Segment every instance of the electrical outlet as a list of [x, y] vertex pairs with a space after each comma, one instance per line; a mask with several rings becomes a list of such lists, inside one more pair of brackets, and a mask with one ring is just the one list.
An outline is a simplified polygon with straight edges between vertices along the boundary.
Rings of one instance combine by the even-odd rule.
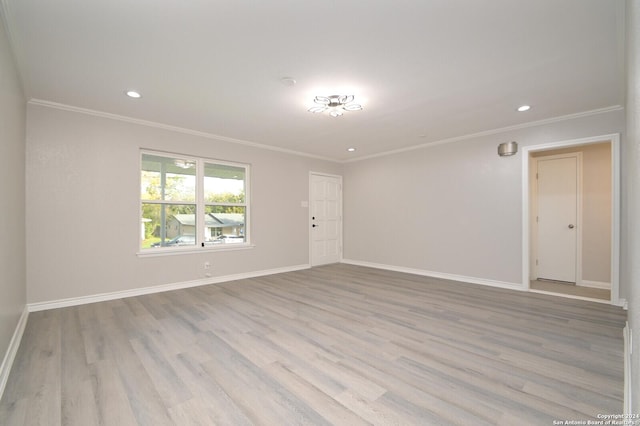
[[207, 262], [204, 263], [204, 269], [207, 270], [211, 268], [211, 263], [207, 261]]

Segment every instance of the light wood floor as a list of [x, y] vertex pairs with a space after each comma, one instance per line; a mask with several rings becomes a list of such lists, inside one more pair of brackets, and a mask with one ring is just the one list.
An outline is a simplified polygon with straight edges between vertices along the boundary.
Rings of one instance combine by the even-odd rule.
[[623, 385], [622, 332], [626, 312], [608, 305], [523, 292], [505, 290], [339, 264], [314, 269], [31, 314], [0, 407], [0, 425], [227, 425], [323, 425], [414, 425], [458, 424], [551, 425], [554, 420], [592, 419], [599, 414], [615, 414], [623, 412]]

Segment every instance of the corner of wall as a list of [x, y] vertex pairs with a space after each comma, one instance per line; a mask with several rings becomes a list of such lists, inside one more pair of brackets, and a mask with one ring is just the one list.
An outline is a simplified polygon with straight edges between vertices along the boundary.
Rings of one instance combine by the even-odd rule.
[[25, 307], [11, 339], [0, 368], [0, 399], [2, 399], [12, 366], [18, 351], [27, 322], [29, 313], [27, 307]]

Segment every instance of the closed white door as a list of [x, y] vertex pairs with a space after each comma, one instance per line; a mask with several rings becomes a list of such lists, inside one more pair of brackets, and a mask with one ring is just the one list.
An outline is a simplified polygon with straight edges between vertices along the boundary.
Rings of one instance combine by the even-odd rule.
[[575, 283], [577, 274], [578, 180], [578, 156], [570, 156], [569, 157], [539, 158], [537, 162], [537, 189], [538, 201], [537, 223], [538, 235], [537, 278]]
[[310, 174], [310, 193], [311, 261], [311, 266], [340, 262], [342, 255], [342, 190], [341, 177], [316, 174]]

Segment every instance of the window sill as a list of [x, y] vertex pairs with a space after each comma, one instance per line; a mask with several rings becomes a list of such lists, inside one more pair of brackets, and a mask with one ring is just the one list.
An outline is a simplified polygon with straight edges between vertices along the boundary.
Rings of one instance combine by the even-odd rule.
[[213, 253], [220, 252], [236, 251], [253, 249], [256, 245], [247, 243], [245, 244], [232, 244], [228, 246], [206, 247], [181, 248], [179, 249], [164, 249], [160, 248], [154, 249], [148, 249], [143, 251], [139, 251], [135, 254], [140, 258], [147, 257], [169, 256], [191, 254]]

